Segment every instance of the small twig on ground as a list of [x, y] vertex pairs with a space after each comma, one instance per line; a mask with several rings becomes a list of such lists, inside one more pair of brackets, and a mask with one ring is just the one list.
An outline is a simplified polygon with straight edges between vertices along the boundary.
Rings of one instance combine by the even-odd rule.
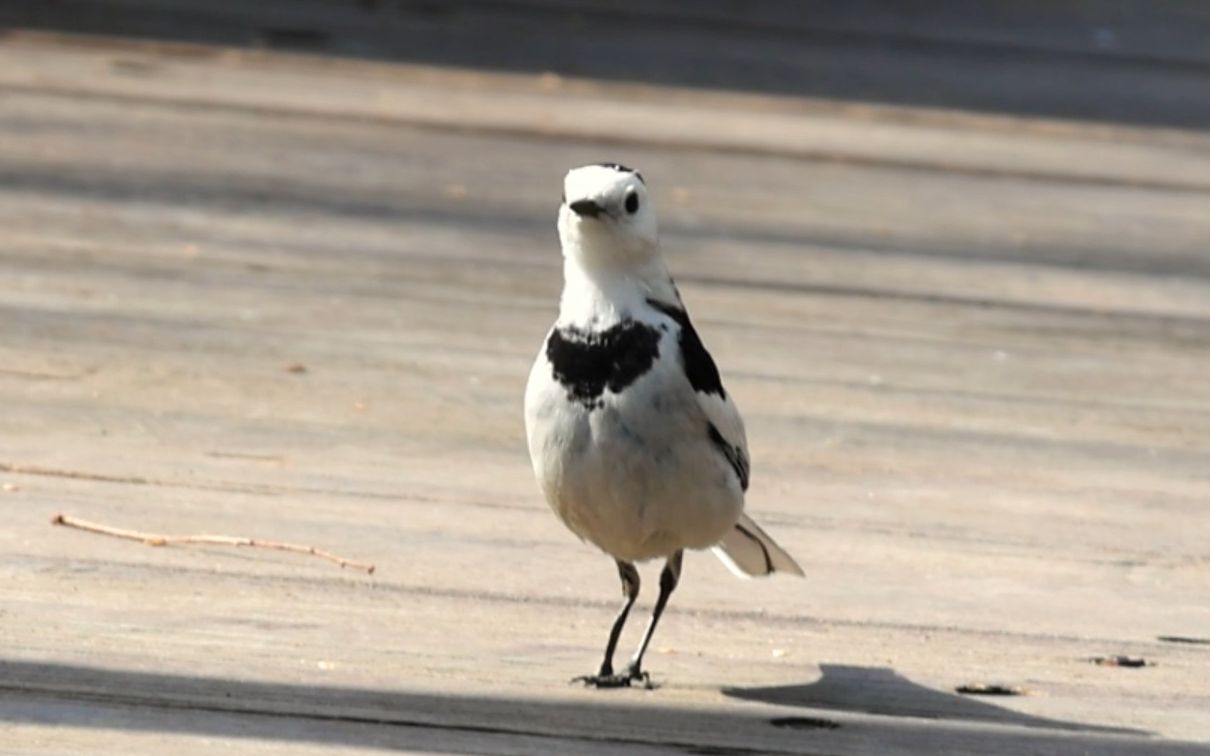
[[327, 551], [311, 546], [241, 537], [208, 534], [179, 536], [158, 534], [119, 528], [78, 519], [58, 512], [51, 519], [52, 525], [60, 525], [125, 539], [140, 541], [149, 546], [162, 546], [174, 544], [192, 544], [221, 545], [264, 548], [313, 555], [336, 563], [343, 568], [347, 567], [373, 574], [375, 570], [375, 565], [347, 559]]

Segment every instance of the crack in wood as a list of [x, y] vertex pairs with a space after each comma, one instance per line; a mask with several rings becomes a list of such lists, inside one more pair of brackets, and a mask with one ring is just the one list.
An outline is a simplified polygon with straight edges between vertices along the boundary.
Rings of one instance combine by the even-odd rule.
[[343, 490], [301, 486], [278, 486], [267, 484], [246, 484], [223, 482], [190, 482], [148, 477], [137, 475], [124, 475], [46, 467], [18, 463], [0, 462], [0, 472], [15, 474], [105, 483], [174, 488], [268, 496], [315, 495], [389, 501], [403, 503], [409, 502], [430, 504], [439, 503], [444, 506], [455, 504], [461, 506], [498, 510], [519, 510], [530, 511], [533, 507], [484, 501], [440, 499], [401, 493], [397, 494], [358, 490]]
[[11, 368], [0, 368], [0, 375], [33, 380], [70, 381], [84, 379], [98, 372], [98, 368], [90, 368], [70, 373], [63, 373], [46, 371]]
[[[222, 579], [272, 586], [297, 586], [321, 589], [336, 588], [343, 592], [362, 591], [376, 595], [416, 596], [441, 600], [451, 600], [473, 604], [487, 603], [564, 608], [589, 608], [609, 612], [617, 610], [614, 602], [603, 600], [546, 595], [520, 595], [492, 591], [412, 585], [382, 580], [369, 583], [331, 576], [302, 576], [286, 574], [260, 574], [252, 572], [227, 573], [179, 565], [131, 563], [99, 559], [47, 559], [19, 553], [6, 555], [28, 565], [38, 561], [51, 568], [62, 568], [67, 564], [86, 566], [92, 571], [105, 571], [115, 574], [123, 571], [169, 573], [184, 576], [198, 576], [212, 582]], [[952, 635], [958, 637], [1041, 640], [1050, 642], [1095, 643], [1109, 646], [1121, 643], [1121, 638], [1093, 638], [1086, 636], [982, 629], [978, 628], [822, 617], [803, 613], [783, 614], [762, 610], [670, 606], [667, 610], [670, 614], [733, 622], [750, 622], [769, 627], [800, 628], [804, 627], [869, 629]]]
[[673, 153], [702, 152], [724, 155], [780, 158], [805, 162], [917, 171], [923, 173], [1015, 180], [1082, 187], [1124, 188], [1190, 194], [1210, 193], [1210, 184], [1135, 177], [1128, 178], [1106, 175], [1083, 175], [1035, 169], [971, 165], [945, 161], [843, 153], [825, 148], [781, 147], [758, 143], [739, 144], [723, 140], [664, 138], [650, 134], [635, 136], [618, 132], [602, 133], [587, 127], [576, 130], [558, 130], [548, 122], [530, 125], [517, 125], [501, 122], [457, 122], [452, 119], [412, 117], [399, 113], [331, 113], [282, 104], [220, 102], [201, 96], [141, 95], [100, 91], [74, 86], [6, 82], [0, 85], [0, 92], [122, 103], [178, 110], [196, 110], [345, 123], [353, 121], [432, 132], [477, 136], [501, 136], [575, 144], [589, 142], [629, 147], [658, 149]]

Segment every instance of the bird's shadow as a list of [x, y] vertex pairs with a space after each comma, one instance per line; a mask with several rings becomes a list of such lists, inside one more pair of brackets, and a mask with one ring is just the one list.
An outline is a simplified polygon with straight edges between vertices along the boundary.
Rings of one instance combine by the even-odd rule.
[[943, 692], [917, 684], [888, 668], [820, 664], [822, 676], [813, 682], [775, 687], [723, 688], [724, 695], [744, 700], [809, 709], [963, 722], [987, 723], [1090, 733], [1124, 735], [1151, 735], [1146, 731], [1086, 724], [1028, 715], [961, 695]]

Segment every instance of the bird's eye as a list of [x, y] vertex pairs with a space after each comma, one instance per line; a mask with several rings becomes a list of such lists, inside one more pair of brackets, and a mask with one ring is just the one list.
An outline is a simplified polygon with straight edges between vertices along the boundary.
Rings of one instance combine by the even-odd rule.
[[636, 193], [630, 193], [625, 200], [625, 208], [627, 212], [632, 214], [638, 211], [639, 205], [639, 199]]

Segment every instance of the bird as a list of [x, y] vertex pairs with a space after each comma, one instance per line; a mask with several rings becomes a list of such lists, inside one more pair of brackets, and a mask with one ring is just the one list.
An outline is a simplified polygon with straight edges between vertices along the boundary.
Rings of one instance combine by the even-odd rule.
[[[622, 586], [623, 604], [611, 627], [599, 671], [574, 679], [597, 688], [652, 686], [642, 661], [657, 625], [681, 576], [684, 550], [710, 549], [739, 577], [785, 573], [803, 576], [799, 564], [742, 510], [751, 473], [744, 421], [693, 325], [661, 252], [655, 209], [642, 174], [619, 163], [606, 162], [573, 168], [565, 175], [557, 226], [562, 251], [564, 282], [557, 319], [544, 340], [530, 372], [524, 398], [526, 437], [534, 474], [550, 508], [572, 533], [614, 558]], [[637, 563], [663, 558], [658, 595], [640, 645], [624, 670], [615, 673], [613, 659], [619, 637], [641, 588]]]

